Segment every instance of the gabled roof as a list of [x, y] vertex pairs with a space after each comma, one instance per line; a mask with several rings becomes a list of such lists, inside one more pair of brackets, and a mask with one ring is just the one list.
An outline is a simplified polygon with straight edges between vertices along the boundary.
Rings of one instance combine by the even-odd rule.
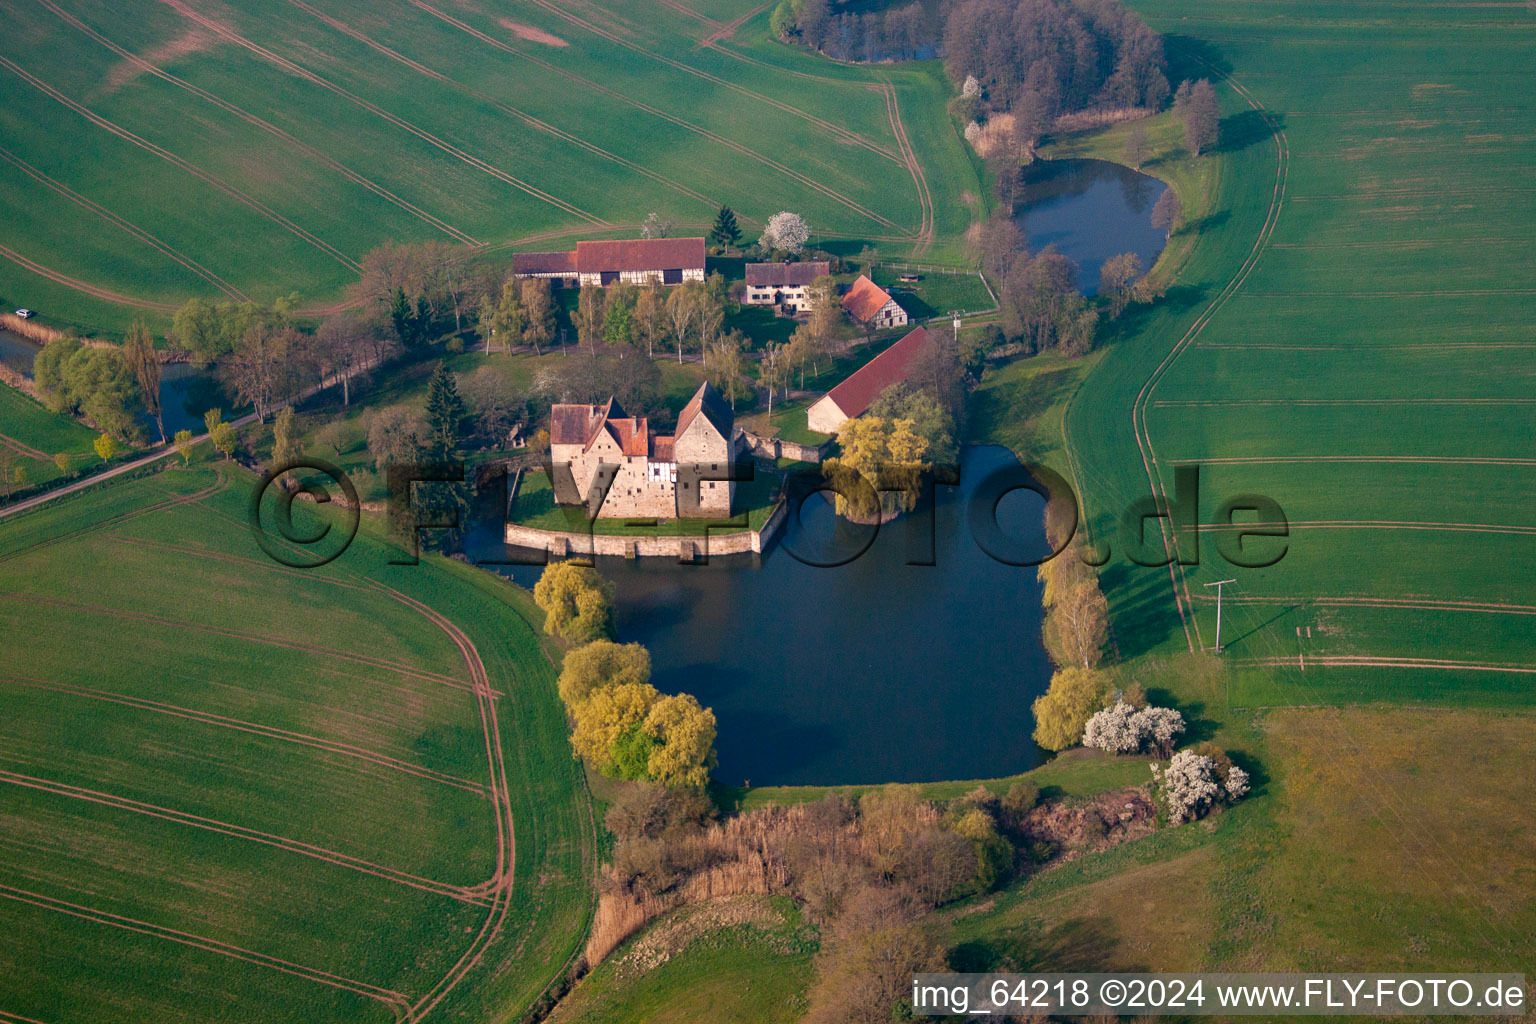
[[854, 418], [863, 414], [879, 394], [892, 384], [905, 379], [909, 367], [914, 358], [927, 348], [929, 341], [925, 328], [919, 326], [882, 352], [826, 394], [847, 417]]
[[643, 456], [648, 454], [648, 421], [645, 417], [636, 418], [628, 417], [613, 397], [603, 405], [556, 403], [551, 408], [550, 444], [568, 444], [581, 445], [584, 451], [590, 449], [604, 431], [611, 436], [624, 455]]
[[871, 320], [887, 303], [892, 301], [891, 296], [866, 276], [860, 275], [843, 299], [843, 305], [851, 317], [860, 322]]
[[745, 265], [745, 280], [747, 285], [757, 287], [806, 287], [817, 279], [830, 273], [830, 265], [825, 260], [793, 263], [750, 263]]
[[705, 239], [701, 237], [679, 238], [579, 241], [574, 256], [576, 269], [581, 273], [657, 271], [672, 269], [703, 269], [705, 265]]
[[576, 274], [576, 252], [556, 252], [516, 253], [513, 257], [513, 274]]
[[675, 436], [681, 437], [700, 413], [727, 439], [731, 439], [734, 423], [734, 414], [718, 391], [706, 381], [695, 393], [679, 415]]

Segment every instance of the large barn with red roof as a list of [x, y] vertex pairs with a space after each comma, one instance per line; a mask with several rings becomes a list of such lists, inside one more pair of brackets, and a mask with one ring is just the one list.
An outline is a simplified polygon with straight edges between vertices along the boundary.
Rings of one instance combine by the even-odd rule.
[[929, 347], [930, 340], [924, 327], [919, 326], [875, 357], [807, 409], [807, 424], [810, 430], [826, 434], [835, 434], [845, 421], [863, 415], [881, 392], [891, 385], [905, 379], [913, 361]]
[[619, 281], [642, 286], [652, 281], [667, 285], [705, 280], [705, 241], [703, 237], [580, 241], [574, 251], [513, 254], [513, 274], [520, 278], [545, 278], [567, 285], [608, 285]]

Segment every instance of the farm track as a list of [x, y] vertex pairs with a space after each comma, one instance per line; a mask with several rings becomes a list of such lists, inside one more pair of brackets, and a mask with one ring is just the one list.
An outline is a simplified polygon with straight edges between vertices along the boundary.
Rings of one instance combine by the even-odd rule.
[[908, 138], [900, 116], [895, 86], [888, 81], [876, 87], [883, 93], [892, 130], [902, 154], [902, 159], [913, 179], [921, 211], [920, 223], [911, 256], [915, 258], [923, 255], [932, 244], [934, 232], [934, 207], [925, 174]]
[[261, 844], [422, 891], [466, 903], [484, 904], [484, 898], [465, 887], [427, 879], [319, 846], [218, 820], [99, 791], [6, 771], [0, 769], [0, 783], [34, 790], [162, 820]]
[[381, 118], [461, 161], [565, 212], [594, 224], [608, 226], [606, 221], [528, 183], [448, 142], [407, 120], [398, 116], [288, 59], [255, 43], [216, 21], [200, 14], [181, 0], [163, 0], [174, 10], [244, 49], [311, 84], [316, 85]]
[[568, 132], [424, 65], [380, 43], [353, 27], [320, 11], [302, 0], [289, 0], [296, 6], [338, 31], [391, 59], [516, 118], [533, 128], [567, 142], [714, 208], [720, 205], [717, 201], [683, 184], [600, 147], [572, 133]]
[[[1519, 674], [1536, 674], [1536, 666], [1513, 663], [1492, 663], [1455, 660], [1339, 655], [1306, 655], [1305, 664], [1338, 667], [1369, 667], [1408, 668], [1425, 671], [1468, 671]], [[1238, 660], [1240, 664], [1268, 667], [1287, 667], [1295, 662], [1290, 658], [1269, 657]]]
[[803, 119], [824, 131], [840, 142], [861, 147], [896, 163], [902, 163], [901, 156], [862, 135], [835, 123], [816, 116], [803, 109], [781, 101], [686, 63], [649, 50], [617, 33], [590, 22], [572, 13], [564, 7], [549, 0], [523, 0], [528, 3], [541, 8], [572, 24], [609, 41], [680, 71], [736, 92], [758, 102]]
[[51, 177], [0, 146], [0, 157], [49, 189], [131, 235], [207, 281], [234, 300], [241, 302], [250, 302], [249, 297], [191, 258], [149, 232], [144, 230]]
[[154, 701], [87, 687], [27, 677], [0, 675], [0, 684], [50, 691], [133, 708], [301, 745], [356, 759], [477, 794], [485, 794], [485, 787], [473, 781], [442, 773], [367, 749], [311, 735], [273, 727], [158, 701]]
[[1250, 456], [1203, 458], [1175, 461], [1186, 461], [1203, 465], [1235, 465], [1310, 464], [1408, 464], [1536, 466], [1536, 458], [1465, 457], [1447, 456], [1415, 456], [1363, 455], [1299, 456]]
[[60, 7], [51, 0], [36, 1], [64, 21], [140, 69], [212, 104], [284, 142], [301, 154], [317, 162], [377, 195], [425, 223], [440, 230], [464, 244], [478, 246], [482, 244], [468, 234], [400, 197], [372, 180], [350, 169], [321, 150], [303, 142], [284, 130], [234, 104], [227, 101], [166, 71], [117, 44]]
[[477, 29], [422, 0], [406, 0], [412, 5], [495, 48], [541, 67], [598, 93], [667, 121], [685, 130], [699, 135], [781, 172], [796, 181], [865, 217], [899, 232], [903, 230], [900, 225], [865, 207], [807, 175], [715, 132], [609, 88], [507, 44]]
[[56, 607], [119, 620], [140, 622], [174, 629], [220, 636], [263, 645], [295, 650], [332, 660], [359, 664], [409, 678], [413, 678], [465, 691], [475, 690], [474, 686], [448, 676], [370, 656], [336, 649], [279, 636], [255, 633], [170, 618], [147, 613], [107, 608], [55, 598], [11, 592], [0, 592], [0, 600]]
[[253, 197], [215, 175], [110, 121], [28, 72], [9, 58], [0, 55], [0, 64], [32, 86], [104, 130], [166, 161], [211, 185], [221, 192], [324, 253], [354, 272], [360, 272], [360, 265], [338, 249]]
[[217, 940], [88, 907], [0, 884], [0, 897], [104, 925], [170, 941], [272, 969], [330, 987], [352, 992], [382, 1003], [391, 1009], [397, 1021], [404, 1021], [410, 1003], [403, 994], [267, 955]]

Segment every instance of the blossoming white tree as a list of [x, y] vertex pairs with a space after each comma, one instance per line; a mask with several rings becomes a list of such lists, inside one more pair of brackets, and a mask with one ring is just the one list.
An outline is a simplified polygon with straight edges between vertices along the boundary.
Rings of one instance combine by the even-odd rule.
[[1185, 731], [1185, 721], [1176, 709], [1152, 707], [1138, 709], [1122, 699], [1112, 706], [1096, 713], [1086, 724], [1083, 741], [1085, 745], [1119, 754], [1137, 753], [1150, 747], [1161, 754], [1169, 751], [1177, 737]]
[[804, 250], [809, 238], [809, 230], [803, 218], [798, 214], [783, 210], [769, 218], [760, 238], [760, 243], [764, 248], [781, 250], [797, 256]]

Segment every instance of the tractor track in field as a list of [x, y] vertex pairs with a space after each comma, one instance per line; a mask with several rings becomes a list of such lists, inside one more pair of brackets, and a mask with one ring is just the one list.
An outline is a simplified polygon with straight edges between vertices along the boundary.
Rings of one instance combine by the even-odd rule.
[[719, 29], [724, 27], [722, 23], [673, 0], [657, 0], [661, 5], [685, 16], [698, 20], [713, 29]]
[[1536, 404], [1536, 398], [1441, 398], [1410, 397], [1404, 398], [1304, 399], [1220, 399], [1162, 400], [1151, 403], [1153, 408], [1238, 408], [1283, 406], [1288, 407], [1377, 407], [1402, 405], [1413, 406], [1492, 406]]
[[283, 129], [208, 91], [170, 73], [119, 45], [60, 7], [51, 0], [36, 1], [69, 24], [140, 69], [210, 103], [286, 143], [304, 156], [314, 160], [377, 195], [427, 224], [465, 244], [478, 247], [481, 243], [466, 233], [395, 194], [376, 182], [352, 170], [319, 149], [301, 141]]
[[292, 569], [272, 561], [227, 554], [192, 545], [184, 545], [125, 535], [114, 530], [108, 530], [114, 542], [188, 555], [199, 559], [260, 569], [279, 574], [291, 576], [313, 582], [319, 582], [346, 589], [364, 591], [368, 589], [362, 585], [344, 582], [333, 577], [307, 570]]
[[0, 443], [29, 458], [45, 461], [49, 460], [50, 456], [43, 452], [6, 435], [0, 433]]
[[[495, 872], [490, 879], [472, 886], [453, 887], [452, 898], [489, 908], [486, 916], [468, 947], [444, 976], [414, 1002], [400, 993], [296, 965], [272, 957], [194, 936], [77, 906], [0, 886], [0, 896], [27, 902], [208, 949], [369, 996], [390, 1006], [400, 1024], [414, 1024], [440, 1005], [474, 968], [481, 965], [486, 948], [501, 935], [511, 908], [516, 859], [513, 816], [498, 717], [497, 694], [472, 640], [451, 621], [418, 600], [358, 574], [355, 579], [428, 619], [448, 636], [464, 659], [472, 683], [463, 687], [475, 693], [487, 755], [489, 790], [496, 826]], [[115, 522], [193, 500], [200, 501], [223, 486], [223, 480], [206, 490], [115, 518]], [[528, 817], [531, 828], [538, 831], [538, 813], [534, 808]], [[443, 883], [420, 880], [439, 888]]]
[[520, 120], [534, 129], [567, 142], [713, 208], [719, 207], [719, 202], [681, 183], [594, 144], [579, 136], [566, 131], [418, 62], [373, 39], [350, 25], [324, 13], [302, 0], [288, 1], [331, 27], [383, 55], [417, 72]]
[[379, 117], [466, 164], [567, 213], [597, 225], [607, 225], [606, 221], [519, 178], [446, 141], [425, 129], [334, 83], [320, 75], [246, 38], [215, 20], [200, 14], [182, 0], [162, 0], [187, 19], [194, 21], [240, 47], [311, 84], [318, 86]]
[[51, 281], [92, 297], [142, 310], [161, 312], [174, 312], [180, 308], [176, 305], [135, 298], [68, 276], [37, 263], [6, 246], [0, 244], [0, 256], [13, 262]]
[[174, 942], [249, 963], [263, 966], [313, 982], [361, 995], [390, 1007], [397, 1021], [403, 1021], [410, 1004], [404, 994], [260, 953], [214, 939], [162, 926], [9, 886], [0, 884], [0, 897], [104, 925]]
[[199, 263], [149, 232], [142, 229], [103, 206], [89, 199], [0, 146], [0, 157], [49, 189], [131, 235], [213, 285], [225, 294], [239, 302], [249, 302], [249, 297]]
[[1457, 465], [1536, 466], [1536, 458], [1511, 458], [1478, 456], [1460, 457], [1455, 456], [1323, 455], [1315, 456], [1286, 455], [1282, 456], [1245, 456], [1189, 459], [1177, 461], [1210, 465], [1327, 464], [1424, 464]]
[[374, 751], [333, 740], [180, 706], [77, 685], [27, 677], [0, 675], [0, 684], [50, 691], [194, 721], [204, 724], [297, 744], [356, 759], [484, 796], [485, 787], [473, 781], [433, 770]]
[[[1272, 606], [1282, 604], [1350, 608], [1382, 608], [1531, 616], [1536, 616], [1536, 605], [1522, 605], [1492, 602], [1462, 601], [1411, 596], [1401, 597], [1377, 597], [1362, 595], [1336, 595], [1303, 598], [1280, 596], [1225, 597], [1225, 602], [1229, 604], [1260, 605]], [[1197, 595], [1197, 600], [1211, 602], [1215, 600], [1204, 595]]]
[[222, 489], [225, 481], [219, 480], [212, 485], [198, 491], [172, 498], [138, 509], [132, 509], [90, 524], [47, 537], [36, 543], [0, 555], [0, 564], [59, 543], [90, 533], [111, 529], [120, 524], [167, 508], [199, 502]]
[[607, 97], [650, 114], [759, 162], [782, 173], [810, 189], [877, 223], [883, 224], [898, 232], [902, 230], [901, 226], [836, 191], [813, 178], [720, 134], [585, 78], [508, 44], [473, 27], [423, 0], [406, 0], [413, 6], [495, 48], [524, 60]]
[[[449, 676], [371, 656], [340, 650], [280, 636], [250, 632], [170, 618], [149, 613], [107, 608], [56, 598], [12, 592], [0, 592], [0, 600], [62, 608], [117, 620], [139, 622], [173, 629], [219, 636], [270, 646], [294, 650], [332, 660], [349, 662], [391, 673], [464, 691], [475, 691], [476, 687]], [[492, 692], [492, 699], [500, 696]]]
[[[1536, 665], [1463, 661], [1459, 660], [1343, 655], [1322, 655], [1308, 654], [1305, 659], [1306, 664], [1337, 667], [1363, 667], [1406, 668], [1429, 671], [1470, 671], [1517, 674], [1536, 674]], [[1291, 666], [1295, 661], [1289, 657], [1237, 658], [1238, 664], [1268, 667]]]
[[[1262, 226], [1245, 259], [1234, 275], [1153, 370], [1137, 394], [1132, 409], [1132, 425], [1144, 470], [1154, 498], [1167, 503], [1168, 498], [1146, 420], [1146, 409], [1153, 392], [1178, 359], [1195, 341], [1203, 330], [1232, 297], [1241, 290], [1267, 248], [1285, 201], [1289, 161], [1289, 146], [1284, 128], [1274, 122], [1266, 108], [1244, 87], [1228, 74], [1211, 66], [1212, 73], [1228, 84], [1264, 121], [1276, 143], [1276, 171], [1271, 200]], [[1187, 646], [1193, 652], [1202, 646], [1185, 575], [1179, 558], [1172, 556], [1167, 566]], [[1177, 553], [1177, 541], [1171, 534], [1167, 519], [1158, 518], [1165, 553]]]
[[901, 156], [856, 132], [835, 123], [816, 116], [801, 108], [783, 102], [701, 69], [647, 49], [618, 33], [602, 27], [572, 13], [563, 6], [548, 0], [523, 0], [529, 4], [541, 8], [573, 25], [632, 51], [720, 87], [729, 89], [758, 102], [803, 119], [825, 132], [841, 143], [858, 146], [899, 164], [903, 162]]
[[[1468, 523], [1375, 520], [1286, 520], [1286, 528], [1304, 530], [1384, 530], [1491, 533], [1516, 536], [1536, 536], [1536, 526], [1527, 526]], [[1229, 525], [1215, 524], [1201, 526], [1201, 532], [1219, 533], [1228, 532], [1241, 533], [1266, 524], [1260, 523], [1234, 523]]]
[[753, 8], [729, 22], [723, 24], [713, 22], [718, 26], [716, 30], [699, 41], [701, 47], [713, 47], [717, 43], [733, 35], [744, 24], [771, 6], [772, 2], [764, 2]]
[[231, 184], [211, 173], [101, 116], [29, 72], [8, 58], [0, 54], [0, 65], [45, 94], [109, 133], [168, 162], [207, 183], [219, 191], [324, 253], [354, 272], [360, 272], [361, 268], [356, 261], [285, 216]]
[[428, 879], [326, 848], [251, 828], [103, 792], [12, 772], [0, 770], [0, 783], [34, 790], [208, 831], [264, 845], [464, 903], [485, 904], [485, 898], [468, 887]]
[[902, 160], [912, 177], [920, 207], [920, 222], [911, 256], [915, 258], [923, 255], [932, 244], [934, 232], [934, 208], [925, 173], [911, 145], [900, 116], [899, 105], [894, 85], [887, 81], [872, 87], [883, 93], [892, 130], [902, 154]]
[[470, 945], [444, 977], [412, 1005], [406, 1019], [412, 1022], [420, 1020], [441, 1003], [475, 966], [479, 964], [486, 949], [501, 933], [510, 909], [516, 857], [513, 816], [505, 767], [497, 710], [488, 674], [475, 646], [466, 634], [444, 616], [418, 601], [396, 590], [375, 582], [379, 591], [422, 615], [441, 629], [460, 650], [474, 683], [485, 742], [497, 832], [496, 869], [490, 890], [491, 908]]

